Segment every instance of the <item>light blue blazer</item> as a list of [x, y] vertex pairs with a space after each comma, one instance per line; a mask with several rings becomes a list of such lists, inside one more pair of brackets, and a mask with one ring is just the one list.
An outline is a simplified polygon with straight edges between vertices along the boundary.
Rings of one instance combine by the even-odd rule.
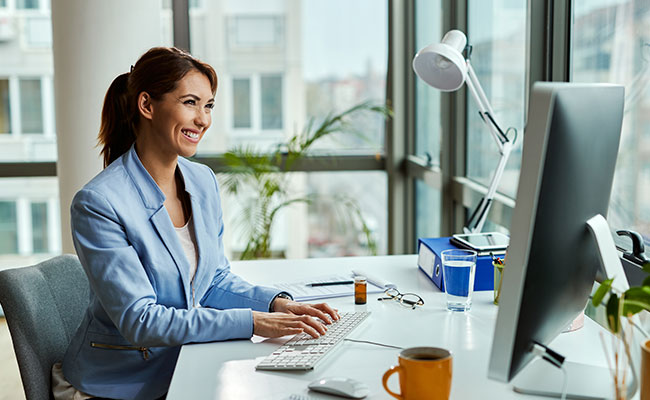
[[63, 368], [66, 379], [78, 389], [91, 395], [119, 399], [153, 399], [164, 395], [168, 389], [181, 345], [188, 343], [216, 341], [251, 337], [253, 333], [252, 310], [267, 311], [278, 290], [251, 285], [232, 273], [224, 253], [222, 239], [224, 228], [219, 192], [215, 176], [208, 167], [179, 157], [178, 164], [191, 200], [193, 222], [198, 250], [198, 265], [194, 281], [195, 298], [202, 306], [197, 308], [192, 307], [192, 292], [189, 274], [190, 266], [163, 202], [165, 196], [141, 163], [133, 146], [129, 151], [112, 163], [86, 185], [75, 195], [71, 207], [72, 234], [76, 251], [89, 279], [91, 289], [89, 307], [65, 354]]

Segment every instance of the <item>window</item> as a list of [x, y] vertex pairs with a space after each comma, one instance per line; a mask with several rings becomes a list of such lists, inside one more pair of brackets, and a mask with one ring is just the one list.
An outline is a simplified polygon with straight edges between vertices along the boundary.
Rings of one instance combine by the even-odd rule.
[[232, 112], [233, 128], [243, 131], [248, 135], [247, 139], [252, 139], [251, 135], [260, 136], [266, 136], [265, 131], [278, 131], [282, 135], [283, 121], [283, 79], [281, 75], [261, 75], [255, 74], [248, 77], [237, 77], [232, 79]]
[[259, 48], [274, 46], [282, 46], [284, 43], [284, 20], [282, 16], [235, 16], [229, 19], [229, 44], [232, 49], [252, 47]]
[[31, 205], [32, 238], [32, 253], [47, 253], [49, 249], [48, 244], [48, 223], [47, 202], [32, 202]]
[[22, 133], [33, 134], [42, 134], [44, 131], [42, 102], [41, 83], [41, 79], [19, 79], [20, 95], [20, 99], [21, 121]]
[[608, 216], [608, 221], [612, 227], [635, 230], [645, 235], [646, 240], [650, 240], [650, 217], [649, 174], [647, 161], [650, 157], [649, 124], [650, 107], [650, 9], [646, 0], [608, 0], [596, 2], [577, 0], [575, 6], [572, 51], [572, 80], [579, 82], [609, 82], [623, 84], [625, 88], [625, 109], [618, 158]]
[[18, 253], [18, 233], [17, 218], [16, 205], [15, 201], [8, 201], [4, 200], [0, 202], [0, 254], [14, 254]]
[[[416, 180], [415, 185], [416, 215], [415, 226], [417, 238], [431, 238], [440, 237], [441, 217], [441, 194], [439, 190], [429, 187], [422, 181]], [[416, 248], [408, 250], [416, 253]]]
[[[201, 1], [200, 7], [190, 9], [191, 52], [213, 66], [221, 79], [213, 116], [213, 124], [198, 149], [199, 154], [209, 155], [223, 153], [239, 145], [251, 146], [259, 150], [273, 150], [306, 127], [312, 120], [315, 127], [328, 116], [366, 101], [384, 105], [387, 67], [388, 0], [333, 0], [325, 2], [285, 0], [266, 2], [244, 2], [237, 0]], [[287, 251], [290, 256], [360, 254], [361, 248], [344, 247], [354, 242], [337, 230], [332, 222], [334, 210], [323, 204], [295, 208], [283, 215], [273, 239], [277, 250]], [[312, 149], [314, 153], [325, 150], [329, 154], [361, 153], [374, 155], [383, 151], [385, 122], [380, 115], [359, 115], [349, 123], [359, 133], [320, 139]], [[344, 189], [341, 180], [353, 179], [349, 186], [353, 188], [373, 183], [374, 199], [386, 197], [386, 179], [384, 171], [378, 172], [315, 172], [301, 175], [292, 188], [297, 193], [312, 193], [312, 187], [331, 188], [322, 192], [323, 197]], [[385, 253], [387, 237], [385, 217], [370, 215], [377, 240]], [[244, 248], [234, 235], [225, 243], [235, 254]], [[232, 207], [224, 207], [226, 219], [232, 221], [237, 214], [237, 206], [235, 200]], [[376, 202], [368, 201], [361, 206], [374, 210]], [[293, 227], [303, 225], [304, 234]]]
[[[213, 117], [213, 124], [198, 150], [200, 154], [219, 154], [243, 143], [270, 148], [301, 131], [311, 118], [321, 120], [331, 112], [339, 112], [361, 102], [370, 100], [380, 104], [385, 103], [385, 84], [387, 60], [387, 1], [365, 0], [354, 1], [336, 0], [325, 2], [278, 0], [271, 2], [243, 2], [236, 0], [202, 1], [190, 10], [190, 32], [192, 53], [215, 68], [220, 80]], [[361, 118], [356, 122], [363, 137], [348, 135], [334, 140], [321, 142], [320, 148], [329, 151], [382, 151], [384, 142], [384, 122], [380, 116], [369, 119]], [[336, 21], [336, 29], [332, 29], [331, 21]]]
[[50, 15], [31, 15], [24, 18], [24, 42], [27, 48], [42, 48], [47, 49], [52, 47], [52, 29]]
[[[498, 189], [508, 196], [515, 197], [521, 162], [521, 147], [523, 140], [525, 105], [526, 63], [526, 0], [496, 0], [491, 2], [481, 1], [473, 1], [468, 3], [468, 43], [473, 46], [471, 57], [471, 63], [484, 90], [491, 104], [497, 121], [504, 131], [510, 127], [515, 128], [518, 136], [509, 159]], [[488, 128], [478, 116], [478, 110], [468, 91], [467, 98], [467, 149], [466, 153], [467, 177], [488, 186], [498, 163], [499, 155], [496, 143], [490, 134]], [[508, 136], [514, 140], [513, 130]]]
[[250, 79], [246, 78], [237, 78], [233, 80], [233, 128], [252, 128], [251, 119], [251, 98]]
[[39, 7], [39, 0], [16, 0], [16, 8], [19, 9], [38, 9]]
[[282, 116], [283, 109], [282, 104], [282, 76], [261, 76], [261, 109], [262, 129], [268, 130], [273, 129], [283, 129]]

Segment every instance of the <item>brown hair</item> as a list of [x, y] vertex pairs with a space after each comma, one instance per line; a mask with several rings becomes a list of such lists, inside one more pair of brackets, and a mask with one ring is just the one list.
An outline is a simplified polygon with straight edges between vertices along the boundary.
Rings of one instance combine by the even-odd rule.
[[100, 131], [98, 137], [99, 144], [103, 146], [101, 151], [104, 161], [104, 168], [127, 151], [135, 141], [137, 128], [140, 116], [137, 107], [137, 99], [140, 93], [147, 92], [153, 100], [160, 100], [164, 94], [173, 91], [179, 82], [188, 72], [195, 70], [205, 75], [210, 82], [212, 93], [215, 94], [217, 89], [217, 76], [213, 68], [208, 64], [200, 61], [182, 50], [172, 47], [155, 47], [143, 54], [129, 72], [120, 75], [114, 79], [106, 94], [102, 111]]

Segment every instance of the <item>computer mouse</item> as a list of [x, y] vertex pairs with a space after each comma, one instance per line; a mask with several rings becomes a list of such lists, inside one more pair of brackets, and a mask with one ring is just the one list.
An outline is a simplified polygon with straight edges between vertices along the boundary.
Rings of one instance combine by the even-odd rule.
[[370, 393], [367, 385], [359, 381], [353, 379], [341, 377], [328, 377], [326, 378], [322, 378], [312, 382], [308, 385], [309, 389], [315, 391], [339, 396], [347, 398], [358, 399], [364, 398]]

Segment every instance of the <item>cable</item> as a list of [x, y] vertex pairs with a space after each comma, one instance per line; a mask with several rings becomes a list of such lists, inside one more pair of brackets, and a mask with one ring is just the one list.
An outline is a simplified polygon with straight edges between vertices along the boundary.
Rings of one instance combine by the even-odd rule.
[[561, 400], [565, 400], [566, 399], [568, 384], [568, 374], [566, 369], [563, 364], [560, 368], [562, 371], [564, 376], [563, 381], [562, 390], [560, 398]]
[[369, 344], [379, 346], [397, 349], [403, 349], [403, 347], [401, 347], [390, 345], [380, 343], [376, 342], [361, 340], [351, 339], [345, 338], [344, 341], [348, 341], [352, 342]]

